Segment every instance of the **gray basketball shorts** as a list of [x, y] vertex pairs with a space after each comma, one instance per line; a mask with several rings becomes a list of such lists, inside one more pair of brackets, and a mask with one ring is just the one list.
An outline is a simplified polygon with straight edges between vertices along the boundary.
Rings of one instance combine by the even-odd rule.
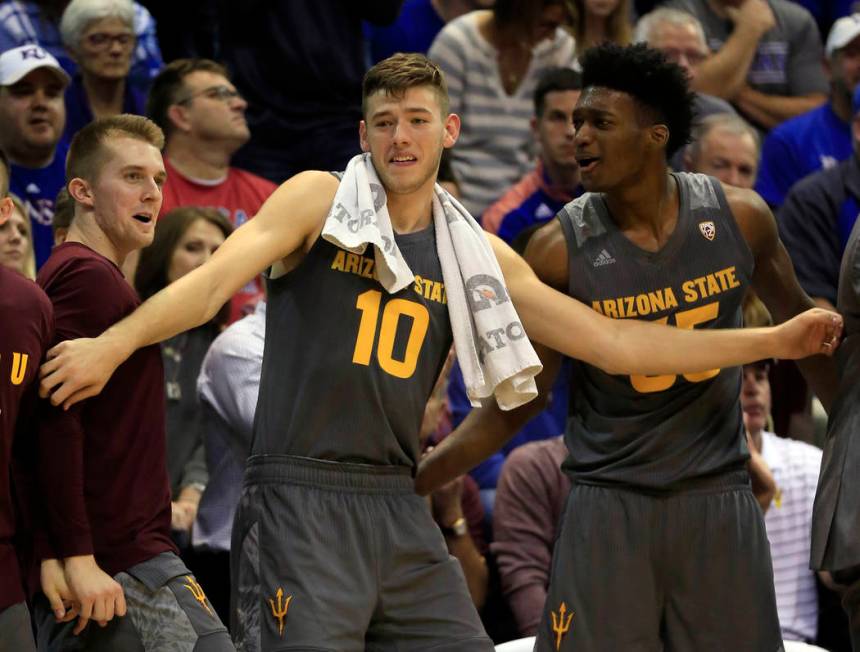
[[482, 652], [494, 650], [470, 598], [459, 562], [448, 554], [443, 537], [431, 517], [426, 500], [416, 495], [409, 468], [348, 464], [278, 455], [262, 455], [249, 458], [242, 495], [233, 527], [231, 570], [233, 587], [231, 628], [238, 649], [247, 652], [290, 650], [344, 652], [363, 650], [386, 651]]
[[697, 482], [694, 487], [676, 493], [656, 495], [631, 490], [574, 483], [568, 499], [554, 553], [550, 584], [535, 648], [539, 652], [777, 652], [783, 649], [775, 601], [772, 565], [762, 512], [752, 493], [745, 470]]
[[162, 553], [113, 576], [123, 589], [128, 613], [123, 617], [114, 617], [104, 629], [92, 621], [79, 636], [72, 633], [76, 621], [56, 623], [46, 598], [40, 594], [34, 604], [34, 613], [37, 626], [37, 644], [40, 651], [52, 652], [85, 650], [99, 652], [230, 652], [235, 650], [228, 634], [205, 595], [204, 591], [179, 558], [174, 553]]
[[35, 652], [30, 614], [26, 604], [22, 602], [10, 606], [0, 612], [0, 652]]

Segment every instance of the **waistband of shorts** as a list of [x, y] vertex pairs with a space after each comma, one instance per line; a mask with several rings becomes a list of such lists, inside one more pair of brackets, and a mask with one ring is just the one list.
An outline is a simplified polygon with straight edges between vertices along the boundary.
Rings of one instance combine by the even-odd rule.
[[296, 456], [267, 454], [248, 457], [245, 476], [245, 485], [252, 485], [276, 482], [350, 491], [360, 493], [414, 493], [414, 481], [411, 468], [405, 466], [379, 465], [337, 462]]
[[572, 479], [573, 485], [591, 486], [659, 497], [673, 496], [681, 494], [702, 493], [715, 493], [732, 490], [747, 489], [751, 487], [750, 478], [746, 469], [740, 469], [684, 480], [665, 488], [636, 486], [595, 481], [587, 479]]

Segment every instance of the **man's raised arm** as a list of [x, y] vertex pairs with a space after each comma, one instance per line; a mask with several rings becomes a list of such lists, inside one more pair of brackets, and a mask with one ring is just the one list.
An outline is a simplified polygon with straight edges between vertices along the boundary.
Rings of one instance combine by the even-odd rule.
[[299, 174], [284, 183], [265, 203], [255, 218], [240, 227], [222, 244], [209, 261], [154, 295], [129, 316], [108, 329], [97, 338], [66, 341], [51, 349], [41, 371], [40, 394], [51, 397], [52, 403], [66, 407], [99, 393], [116, 368], [138, 348], [158, 342], [208, 321], [237, 290], [276, 261], [283, 260], [288, 267], [298, 261], [319, 233], [337, 188], [338, 180], [328, 173], [312, 171]]

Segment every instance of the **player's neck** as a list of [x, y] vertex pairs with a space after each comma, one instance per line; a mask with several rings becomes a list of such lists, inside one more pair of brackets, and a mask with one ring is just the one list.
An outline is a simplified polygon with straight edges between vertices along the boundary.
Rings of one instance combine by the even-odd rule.
[[69, 228], [65, 242], [77, 242], [86, 246], [109, 260], [121, 268], [130, 251], [117, 246], [95, 223], [93, 218], [76, 216]]
[[667, 173], [664, 165], [658, 175], [647, 175], [638, 182], [606, 193], [605, 200], [613, 220], [621, 231], [642, 248], [657, 250], [666, 242], [677, 224], [679, 206], [677, 185], [673, 177]]
[[405, 234], [423, 230], [432, 222], [432, 200], [434, 183], [430, 182], [418, 190], [404, 194], [387, 192], [387, 207], [393, 230], [398, 234]]
[[225, 148], [192, 146], [188, 143], [171, 141], [165, 149], [165, 154], [171, 165], [187, 178], [211, 181], [216, 181], [227, 176], [232, 152]]

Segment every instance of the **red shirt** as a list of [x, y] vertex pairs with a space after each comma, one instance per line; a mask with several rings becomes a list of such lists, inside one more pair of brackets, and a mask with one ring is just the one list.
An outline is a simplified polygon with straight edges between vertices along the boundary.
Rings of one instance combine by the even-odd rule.
[[[39, 475], [51, 545], [59, 558], [93, 553], [99, 566], [110, 576], [165, 551], [177, 551], [170, 538], [171, 498], [166, 465], [165, 404], [162, 359], [158, 344], [138, 350], [119, 366], [100, 394], [75, 405], [68, 412], [53, 407], [45, 400], [40, 407], [39, 429]], [[56, 328], [56, 341], [82, 337], [95, 337], [133, 311], [141, 302], [116, 265], [83, 244], [72, 242], [57, 246], [39, 272], [37, 280], [53, 303]]]
[[36, 284], [15, 272], [0, 265], [0, 362], [0, 612], [12, 605], [25, 600], [12, 541], [15, 530], [15, 523], [10, 477], [12, 442], [16, 427], [31, 425], [39, 366], [53, 336], [53, 318], [51, 305], [44, 293]]
[[[169, 158], [165, 157], [164, 162], [168, 175], [162, 191], [163, 199], [160, 217], [177, 207], [198, 206], [217, 209], [230, 219], [234, 227], [238, 227], [253, 217], [277, 186], [268, 180], [243, 170], [231, 167], [225, 179], [215, 182], [193, 180], [185, 176], [170, 164]], [[262, 280], [258, 278], [249, 283], [236, 294], [231, 301], [230, 322], [249, 314], [263, 295]]]

